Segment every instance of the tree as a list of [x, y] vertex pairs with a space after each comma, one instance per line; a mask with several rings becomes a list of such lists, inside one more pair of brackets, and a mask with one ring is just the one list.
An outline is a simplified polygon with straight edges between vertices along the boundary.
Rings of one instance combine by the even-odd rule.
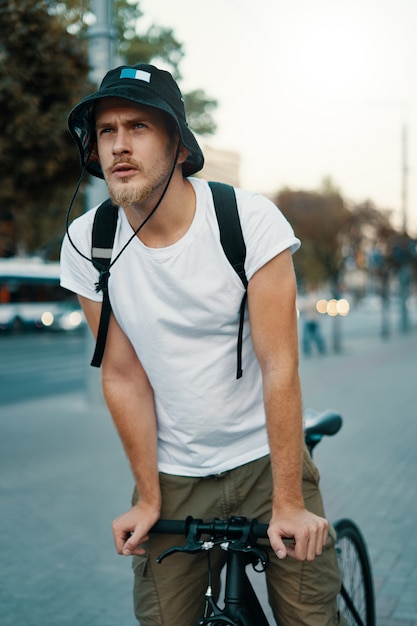
[[[54, 240], [59, 244], [64, 230], [64, 207], [67, 205], [80, 172], [76, 149], [67, 129], [66, 118], [72, 106], [96, 87], [88, 82], [88, 54], [86, 34], [89, 22], [92, 18], [88, 1], [68, 0], [57, 2], [50, 0], [0, 0], [0, 27], [2, 34], [0, 45], [0, 105], [2, 110], [0, 139], [2, 178], [0, 190], [0, 255], [35, 250]], [[153, 25], [142, 35], [137, 34], [137, 23], [142, 15], [139, 3], [130, 3], [126, 0], [115, 0], [115, 12], [118, 52], [129, 63], [163, 61], [178, 79], [180, 75], [178, 66], [183, 56], [182, 47], [170, 29], [163, 29]], [[207, 98], [201, 89], [184, 96], [192, 129], [202, 135], [213, 133], [216, 127], [210, 113], [218, 103], [214, 100]], [[79, 198], [74, 215], [83, 210]]]
[[334, 296], [338, 297], [340, 274], [344, 264], [343, 241], [351, 220], [351, 215], [340, 193], [331, 189], [321, 192], [292, 191], [288, 188], [278, 193], [276, 202], [293, 227], [297, 236], [302, 240], [302, 246], [295, 256], [294, 261], [300, 286], [317, 285], [330, 282]]
[[349, 231], [347, 234], [352, 253], [357, 258], [367, 255], [370, 249], [376, 246], [380, 246], [386, 248], [388, 242], [396, 233], [396, 232], [390, 220], [391, 212], [377, 209], [370, 199], [360, 203], [353, 203], [350, 208], [351, 214], [351, 218], [349, 226]]
[[214, 134], [216, 129], [216, 125], [212, 117], [211, 113], [217, 106], [217, 100], [213, 99], [209, 99], [202, 89], [198, 89], [184, 94], [184, 101], [189, 125], [196, 133], [204, 136]]
[[79, 49], [76, 38], [68, 33], [60, 21], [50, 18], [47, 0], [0, 0], [0, 28], [3, 35], [0, 44], [0, 107], [2, 112], [0, 124], [0, 145], [2, 180], [0, 191], [0, 216], [14, 215], [18, 239], [28, 250], [38, 246], [44, 233], [43, 222], [60, 189], [77, 176], [78, 165], [71, 139], [66, 129], [66, 117], [71, 104], [82, 95], [81, 87], [88, 70], [86, 57]]

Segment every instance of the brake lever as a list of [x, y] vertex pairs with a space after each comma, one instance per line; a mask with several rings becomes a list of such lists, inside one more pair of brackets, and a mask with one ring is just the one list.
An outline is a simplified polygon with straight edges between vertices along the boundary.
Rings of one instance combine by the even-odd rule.
[[196, 538], [200, 535], [198, 535], [198, 524], [202, 521], [198, 519], [188, 518], [188, 524], [186, 542], [184, 546], [172, 546], [166, 550], [160, 555], [156, 559], [159, 564], [167, 557], [179, 552], [191, 554], [195, 554], [204, 550], [210, 550], [214, 545], [214, 541], [205, 541]]
[[[253, 567], [256, 571], [265, 571], [269, 564], [269, 558], [267, 553], [263, 549], [253, 545], [240, 542], [232, 542], [224, 542], [221, 546], [223, 549], [236, 552], [241, 552], [248, 555], [250, 555], [253, 557], [247, 562], [252, 562]], [[257, 570], [256, 567], [259, 562], [261, 566], [261, 570]]]
[[166, 557], [170, 556], [175, 553], [180, 552], [185, 552], [191, 554], [197, 553], [203, 549], [199, 544], [203, 544], [203, 542], [198, 542], [198, 544], [192, 543], [187, 543], [183, 546], [172, 546], [166, 550], [156, 558], [157, 563], [161, 563]]

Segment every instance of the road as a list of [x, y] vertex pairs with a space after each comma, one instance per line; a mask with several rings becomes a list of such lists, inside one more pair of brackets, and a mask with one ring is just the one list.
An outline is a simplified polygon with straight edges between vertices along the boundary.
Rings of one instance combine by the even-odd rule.
[[[131, 578], [129, 560], [119, 557], [113, 552], [110, 523], [128, 504], [132, 482], [123, 452], [105, 409], [85, 400], [86, 363], [91, 352], [82, 337], [44, 334], [0, 338], [0, 480], [1, 514], [0, 623], [5, 626], [134, 626], [131, 610]], [[406, 336], [393, 331], [390, 340], [380, 341], [378, 327], [366, 314], [351, 317], [343, 327], [343, 352], [301, 359], [300, 366], [305, 406], [321, 409], [332, 407], [341, 411], [345, 421], [340, 435], [322, 442], [316, 452], [329, 519], [350, 515], [359, 523], [367, 539], [374, 569], [378, 612], [378, 626], [417, 626], [417, 504], [415, 478], [417, 471], [416, 439], [417, 401], [417, 322]]]
[[45, 332], [35, 332], [16, 335], [0, 335], [0, 407], [17, 401], [32, 398], [40, 398], [46, 396], [75, 391], [81, 389], [84, 383], [86, 373], [85, 338], [83, 333], [67, 334], [60, 334]]

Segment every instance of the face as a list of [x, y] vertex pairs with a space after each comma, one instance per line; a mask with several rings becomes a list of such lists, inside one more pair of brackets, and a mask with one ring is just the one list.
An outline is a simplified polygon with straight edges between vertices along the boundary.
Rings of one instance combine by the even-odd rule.
[[168, 132], [166, 115], [158, 109], [135, 104], [126, 100], [117, 98], [109, 98], [99, 101], [96, 108], [96, 128], [98, 156], [113, 203], [124, 207], [143, 203], [154, 195], [162, 193], [172, 169], [174, 162], [178, 139]]

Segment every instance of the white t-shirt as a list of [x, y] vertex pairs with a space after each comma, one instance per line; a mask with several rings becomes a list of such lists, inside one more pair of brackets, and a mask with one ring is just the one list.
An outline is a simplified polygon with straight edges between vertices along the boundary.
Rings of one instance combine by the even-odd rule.
[[[196, 197], [196, 212], [191, 226], [180, 240], [166, 248], [148, 248], [136, 236], [110, 270], [109, 293], [113, 312], [119, 324], [130, 340], [147, 374], [153, 388], [158, 425], [159, 470], [166, 473], [188, 476], [204, 476], [225, 471], [264, 456], [269, 452], [263, 401], [261, 372], [252, 347], [249, 325], [246, 318], [243, 339], [243, 377], [236, 380], [236, 358], [239, 309], [244, 291], [242, 283], [223, 252], [211, 193], [206, 181], [190, 178]], [[288, 248], [295, 251], [300, 245], [287, 221], [274, 204], [261, 195], [236, 189], [236, 193], [242, 229], [247, 250], [245, 268], [248, 281], [257, 270], [279, 253]], [[80, 256], [65, 237], [61, 255], [61, 285], [80, 295], [97, 301], [101, 300], [101, 294], [96, 292], [97, 272], [91, 263]], [[74, 221], [70, 228], [71, 238], [82, 253], [91, 257], [91, 230], [95, 212], [94, 208]], [[113, 259], [132, 234], [132, 230], [123, 212], [120, 208], [113, 252]]]

